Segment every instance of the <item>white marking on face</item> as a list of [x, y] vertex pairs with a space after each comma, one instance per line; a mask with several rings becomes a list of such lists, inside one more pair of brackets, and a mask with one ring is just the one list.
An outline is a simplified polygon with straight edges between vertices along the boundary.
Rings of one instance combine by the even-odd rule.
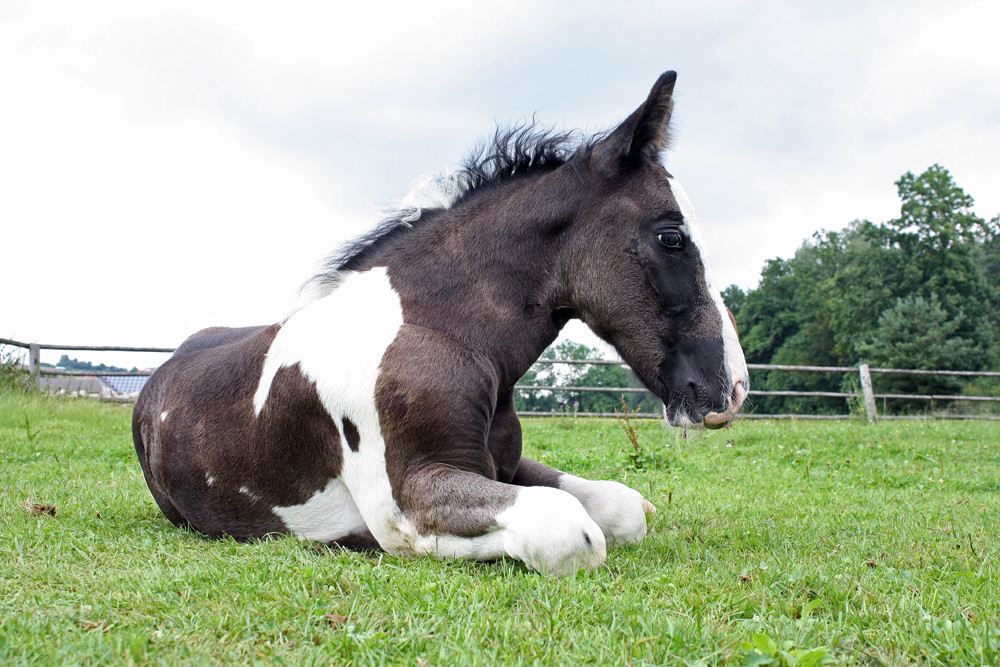
[[284, 507], [280, 506], [272, 508], [273, 512], [281, 518], [290, 532], [300, 538], [328, 542], [334, 541], [349, 535], [366, 531], [367, 527], [348, 489], [340, 479], [331, 479], [324, 489], [318, 490], [304, 504]]
[[[681, 210], [691, 240], [698, 249], [702, 261], [706, 286], [717, 308], [722, 327], [724, 346], [724, 361], [733, 385], [742, 384], [743, 394], [736, 393], [740, 403], [748, 385], [748, 374], [744, 354], [735, 329], [730, 319], [712, 270], [701, 233], [699, 222], [693, 206], [682, 186], [675, 178], [669, 178], [670, 188]], [[734, 412], [739, 406], [733, 405]]]
[[166, 419], [169, 411], [163, 411], [160, 416], [161, 422], [165, 422]]

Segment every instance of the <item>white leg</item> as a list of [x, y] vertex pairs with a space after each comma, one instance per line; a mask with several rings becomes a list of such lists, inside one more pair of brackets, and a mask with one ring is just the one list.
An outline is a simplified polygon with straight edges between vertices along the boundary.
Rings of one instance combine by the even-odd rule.
[[603, 531], [609, 546], [639, 542], [645, 537], [647, 529], [646, 514], [655, 511], [655, 507], [638, 492], [620, 483], [612, 481], [592, 481], [564, 473], [558, 480], [559, 488], [577, 498], [588, 513]]
[[503, 532], [504, 547], [507, 554], [524, 562], [533, 569], [556, 575], [568, 575], [582, 569], [589, 570], [601, 565], [606, 557], [606, 536], [578, 500], [568, 493], [546, 487], [524, 487], [519, 490], [515, 504], [498, 515], [497, 520]]

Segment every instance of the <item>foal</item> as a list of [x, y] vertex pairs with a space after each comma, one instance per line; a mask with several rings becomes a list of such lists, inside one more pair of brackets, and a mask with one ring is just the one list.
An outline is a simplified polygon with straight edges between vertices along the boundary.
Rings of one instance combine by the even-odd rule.
[[213, 328], [192, 335], [151, 378], [136, 403], [133, 424], [135, 445], [147, 484], [165, 515], [176, 524], [243, 540], [278, 532], [355, 548], [380, 548], [395, 554], [426, 554], [487, 559], [511, 556], [538, 570], [559, 575], [596, 567], [606, 559], [606, 546], [642, 540], [650, 504], [637, 492], [617, 482], [585, 480], [522, 457], [521, 429], [513, 407], [514, 385], [571, 318], [579, 318], [620, 353], [644, 384], [663, 401], [672, 424], [720, 428], [734, 417], [747, 393], [748, 379], [743, 353], [709, 269], [694, 211], [682, 188], [662, 166], [676, 74], [668, 71], [658, 79], [645, 102], [612, 132], [583, 142], [526, 129], [502, 135], [461, 173], [448, 207], [401, 213], [344, 250], [304, 287], [304, 304], [279, 324], [241, 329]]

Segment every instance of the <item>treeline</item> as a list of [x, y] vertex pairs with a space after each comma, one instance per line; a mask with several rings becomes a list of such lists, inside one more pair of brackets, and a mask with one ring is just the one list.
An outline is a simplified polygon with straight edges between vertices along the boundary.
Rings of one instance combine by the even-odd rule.
[[43, 363], [42, 367], [56, 368], [73, 371], [112, 372], [136, 372], [138, 368], [127, 369], [102, 363], [96, 365], [91, 362], [70, 358], [64, 353], [55, 366]]
[[[987, 221], [972, 212], [973, 198], [955, 183], [947, 169], [936, 164], [918, 176], [908, 172], [896, 182], [901, 203], [900, 217], [881, 223], [858, 219], [839, 231], [818, 231], [789, 259], [771, 259], [764, 265], [759, 286], [746, 292], [734, 285], [723, 291], [724, 300], [735, 314], [748, 362], [769, 364], [851, 366], [866, 362], [873, 367], [957, 370], [1000, 370], [1000, 216]], [[876, 393], [969, 394], [996, 393], [997, 383], [988, 379], [964, 379], [955, 377], [878, 375], [875, 379]], [[856, 377], [771, 371], [752, 373], [752, 389], [782, 390], [849, 390], [857, 387]], [[841, 399], [757, 396], [751, 409], [760, 413], [843, 413], [845, 405]], [[902, 413], [929, 410], [927, 402], [897, 401], [887, 406]]]

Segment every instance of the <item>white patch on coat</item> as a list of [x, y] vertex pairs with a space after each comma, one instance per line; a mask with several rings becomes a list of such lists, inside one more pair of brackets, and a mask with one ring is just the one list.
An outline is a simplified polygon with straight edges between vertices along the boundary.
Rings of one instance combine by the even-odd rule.
[[254, 493], [247, 487], [241, 486], [238, 490], [240, 494], [244, 495], [255, 501], [259, 500], [259, 496]]
[[335, 291], [343, 281], [344, 274], [340, 273], [325, 274], [318, 275], [308, 281], [301, 286], [298, 296], [288, 316], [285, 321], [297, 312]]
[[[341, 480], [368, 528], [383, 549], [391, 553], [413, 553], [412, 542], [416, 534], [394, 501], [385, 465], [385, 448], [374, 397], [382, 355], [395, 338], [403, 322], [401, 303], [383, 267], [364, 272], [346, 272], [340, 285], [335, 291], [291, 315], [278, 332], [268, 352], [254, 399], [254, 406], [258, 416], [264, 408], [275, 376], [280, 368], [297, 365], [303, 375], [315, 384], [319, 398], [335, 424], [340, 425], [345, 417], [356, 425], [360, 436], [360, 449], [356, 453], [349, 448], [345, 438], [341, 437], [342, 455]], [[319, 502], [309, 507], [322, 508], [328, 506]]]
[[168, 411], [164, 410], [160, 415], [161, 423], [165, 421], [168, 415]]
[[603, 531], [609, 546], [621, 544], [641, 542], [647, 531], [645, 500], [640, 493], [618, 482], [602, 480], [587, 480], [564, 472], [559, 479], [559, 488], [574, 496]]
[[367, 527], [349, 491], [340, 479], [331, 479], [324, 489], [318, 490], [303, 504], [284, 507], [278, 506], [271, 509], [284, 523], [290, 532], [300, 538], [328, 542], [334, 541], [349, 535], [366, 531]]
[[215, 477], [208, 473], [206, 473], [205, 477], [207, 486], [211, 487], [214, 483], [215, 481]]
[[733, 384], [742, 383], [744, 390], [748, 390], [749, 386], [748, 372], [744, 355], [737, 333], [728, 315], [727, 310], [716, 282], [701, 233], [699, 221], [691, 202], [680, 183], [675, 178], [668, 178], [670, 188], [681, 210], [689, 236], [698, 249], [702, 261], [706, 286], [717, 308], [722, 327], [724, 346], [724, 362], [728, 370], [729, 378]]

